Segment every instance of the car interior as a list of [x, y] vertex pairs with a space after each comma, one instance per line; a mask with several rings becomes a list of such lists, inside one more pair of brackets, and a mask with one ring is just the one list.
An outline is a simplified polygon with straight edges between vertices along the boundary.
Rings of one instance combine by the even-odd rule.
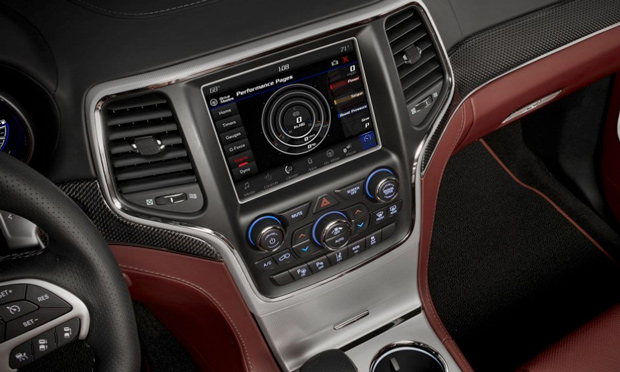
[[0, 0], [0, 372], [620, 372], [620, 1], [616, 0], [149, 0]]

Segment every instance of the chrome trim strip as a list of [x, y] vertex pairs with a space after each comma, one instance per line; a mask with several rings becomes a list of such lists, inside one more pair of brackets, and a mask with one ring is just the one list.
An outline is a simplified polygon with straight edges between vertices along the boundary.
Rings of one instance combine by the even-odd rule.
[[370, 311], [366, 310], [342, 322], [335, 325], [333, 326], [334, 330], [339, 330], [356, 322], [369, 315], [369, 312]]
[[619, 140], [620, 140], [620, 111], [618, 115], [617, 130], [617, 132]]
[[0, 343], [0, 372], [17, 372], [9, 367], [9, 360], [11, 351], [16, 347], [69, 320], [76, 318], [80, 318], [80, 330], [78, 340], [84, 340], [87, 338], [90, 326], [90, 315], [87, 307], [81, 300], [70, 292], [56, 285], [37, 279], [20, 279], [0, 283], [0, 287], [15, 284], [29, 284], [39, 286], [52, 292], [71, 305], [73, 310], [53, 320], [12, 339]]
[[[448, 123], [442, 132], [439, 140], [437, 143], [439, 144], [450, 122], [456, 113], [467, 100], [469, 98], [474, 94], [488, 85], [501, 78], [529, 65], [541, 60], [545, 58], [582, 42], [603, 33], [620, 26], [620, 22], [573, 41], [563, 46], [548, 52], [508, 71], [495, 77], [479, 86], [463, 98], [455, 108], [448, 120]], [[441, 122], [439, 120], [432, 128], [428, 135], [426, 137], [424, 141], [423, 151], [425, 151], [427, 146], [429, 145], [429, 140], [437, 129]], [[433, 150], [427, 163], [426, 162], [426, 167], [420, 175], [423, 177], [431, 162], [434, 156], [437, 146]], [[619, 139], [620, 137], [620, 129], [619, 131]]]
[[548, 95], [538, 99], [526, 105], [515, 111], [506, 118], [501, 124], [504, 125], [509, 123], [516, 119], [529, 114], [539, 109], [546, 104], [550, 102], [558, 96], [558, 95], [564, 90], [560, 89]]

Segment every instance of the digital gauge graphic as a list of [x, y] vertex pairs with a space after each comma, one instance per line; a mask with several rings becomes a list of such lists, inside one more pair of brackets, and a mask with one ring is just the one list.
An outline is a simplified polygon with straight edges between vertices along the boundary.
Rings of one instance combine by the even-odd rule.
[[4, 98], [0, 96], [0, 151], [7, 153], [24, 162], [28, 162], [32, 156], [34, 143], [30, 126], [25, 117], [16, 106]]

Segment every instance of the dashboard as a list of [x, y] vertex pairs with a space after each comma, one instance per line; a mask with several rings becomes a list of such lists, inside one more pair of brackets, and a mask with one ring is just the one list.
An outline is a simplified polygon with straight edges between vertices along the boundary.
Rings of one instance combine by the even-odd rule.
[[[278, 2], [215, 2], [160, 14], [150, 2], [96, 6], [87, 1], [55, 1], [35, 6], [11, 0], [2, 0], [3, 16], [13, 21], [28, 13], [32, 24], [20, 26], [42, 54], [33, 57], [20, 48], [12, 58], [33, 61], [17, 70], [9, 59], [12, 80], [9, 100], [0, 93], [0, 148], [41, 170], [80, 204], [110, 243], [130, 244], [224, 264], [281, 368], [293, 372], [318, 351], [328, 348], [344, 349], [360, 365], [369, 365], [377, 350], [414, 332], [450, 372], [459, 368], [424, 315], [418, 280], [424, 201], [420, 182], [449, 124], [469, 96], [486, 83], [587, 34], [583, 29], [548, 42], [536, 38], [536, 44], [522, 50], [486, 30], [549, 5], [546, 11], [554, 15], [554, 1], [525, 1], [518, 4], [490, 4], [481, 12], [479, 1], [400, 1]], [[81, 20], [66, 30], [56, 30], [43, 15], [57, 7]], [[218, 17], [236, 6], [240, 9], [234, 17]], [[490, 44], [502, 52], [494, 56], [485, 49]], [[93, 28], [107, 30], [85, 36]], [[105, 27], [112, 18], [116, 27]], [[94, 52], [92, 45], [106, 46]]]

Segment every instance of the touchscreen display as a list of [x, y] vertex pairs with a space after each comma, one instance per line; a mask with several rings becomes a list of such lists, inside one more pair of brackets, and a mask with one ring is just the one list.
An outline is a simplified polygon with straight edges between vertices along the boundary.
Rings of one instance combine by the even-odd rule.
[[378, 138], [357, 50], [355, 40], [351, 39], [300, 55], [204, 86], [203, 93], [239, 200], [243, 200], [268, 191], [346, 159], [358, 156], [365, 151], [378, 147]]

